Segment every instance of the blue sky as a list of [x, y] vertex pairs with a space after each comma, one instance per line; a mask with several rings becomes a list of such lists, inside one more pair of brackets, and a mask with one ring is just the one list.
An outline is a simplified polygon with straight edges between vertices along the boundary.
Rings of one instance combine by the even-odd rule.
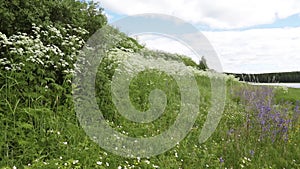
[[[235, 72], [256, 73], [288, 71], [300, 71], [300, 47], [297, 46], [300, 44], [300, 1], [298, 0], [215, 0], [206, 1], [202, 0], [191, 0], [187, 1], [183, 0], [150, 0], [146, 1], [136, 0], [101, 0], [100, 3], [104, 8], [110, 24], [129, 15], [149, 13], [156, 13], [172, 15], [192, 24], [197, 28], [206, 36], [217, 52], [222, 63], [224, 72]], [[181, 44], [165, 37], [142, 35], [137, 38], [149, 48], [156, 49], [185, 54], [196, 60], [187, 49]]]
[[[300, 14], [294, 14], [286, 18], [280, 19], [278, 19], [271, 23], [267, 24], [263, 24], [251, 26], [243, 28], [227, 29], [217, 29], [211, 28], [207, 25], [202, 24], [196, 25], [195, 26], [201, 31], [219, 31], [238, 30], [247, 30], [251, 29], [270, 28], [274, 28], [293, 27], [300, 27]], [[114, 12], [108, 9], [105, 9], [106, 14], [109, 16], [109, 23], [112, 23], [129, 15], [124, 14], [122, 14], [115, 12]], [[300, 13], [300, 11], [298, 12]]]

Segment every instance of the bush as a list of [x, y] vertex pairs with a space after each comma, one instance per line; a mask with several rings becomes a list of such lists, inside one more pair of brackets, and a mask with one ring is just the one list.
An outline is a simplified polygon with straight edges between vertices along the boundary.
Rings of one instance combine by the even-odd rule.
[[[91, 35], [97, 31], [100, 28], [107, 23], [107, 19], [103, 13], [103, 10], [98, 4], [91, 1], [88, 2], [75, 0], [55, 0], [51, 1], [29, 0], [17, 0], [7, 1], [1, 0], [0, 5], [0, 31], [8, 36], [10, 36], [17, 33], [17, 32], [32, 33], [31, 30], [32, 23], [45, 26], [48, 25], [52, 25], [64, 27], [68, 24], [72, 25], [74, 27], [81, 27], [89, 31], [89, 35]], [[86, 41], [89, 36], [85, 36]]]
[[[82, 38], [83, 35], [87, 34], [87, 31], [81, 28], [74, 28], [69, 25], [65, 28], [56, 28], [52, 26], [39, 26], [33, 25], [32, 30], [33, 35], [29, 35], [26, 33], [20, 33], [8, 37], [4, 34], [0, 32], [0, 65], [1, 65], [0, 69], [1, 77], [0, 86], [5, 86], [9, 81], [16, 84], [10, 87], [12, 93], [13, 91], [15, 96], [19, 96], [24, 102], [28, 102], [29, 98], [43, 97], [48, 100], [56, 100], [52, 97], [60, 97], [59, 93], [69, 93], [66, 91], [70, 91], [70, 85], [62, 87], [66, 82], [70, 84], [73, 71], [75, 67], [76, 57], [78, 53], [79, 49], [81, 49], [85, 42]], [[52, 90], [54, 93], [48, 92]]]

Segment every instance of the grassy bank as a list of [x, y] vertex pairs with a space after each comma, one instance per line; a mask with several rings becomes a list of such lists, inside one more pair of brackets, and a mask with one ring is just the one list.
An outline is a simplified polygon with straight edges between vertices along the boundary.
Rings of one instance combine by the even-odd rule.
[[[294, 89], [255, 87], [237, 82], [234, 78], [227, 77], [227, 96], [225, 109], [221, 121], [212, 136], [205, 143], [199, 144], [198, 139], [209, 108], [211, 95], [210, 78], [213, 74], [194, 69], [195, 75], [200, 94], [199, 112], [196, 122], [186, 138], [170, 150], [158, 156], [147, 158], [127, 158], [118, 156], [106, 151], [98, 146], [92, 139], [86, 135], [79, 123], [75, 112], [71, 94], [68, 90], [71, 85], [67, 79], [63, 80], [61, 84], [47, 83], [48, 87], [40, 86], [32, 90], [24, 88], [19, 72], [1, 70], [1, 99], [0, 114], [1, 118], [0, 129], [1, 133], [0, 150], [0, 168], [11, 168], [15, 166], [19, 168], [300, 168], [300, 150], [298, 145], [300, 141], [299, 126], [299, 120], [300, 110], [297, 102], [300, 90]], [[140, 137], [154, 136], [163, 132], [176, 120], [180, 107], [180, 90], [171, 75], [152, 70], [144, 71], [134, 78], [130, 85], [130, 98], [133, 105], [139, 110], [144, 111], [149, 108], [148, 96], [153, 89], [158, 88], [165, 92], [168, 99], [167, 106], [163, 115], [157, 120], [151, 123], [142, 124], [130, 122], [120, 115], [113, 104], [110, 91], [110, 84], [117, 62], [107, 59], [99, 68], [97, 79], [97, 101], [100, 108], [111, 127], [129, 136]], [[126, 52], [118, 50], [111, 53], [115, 58], [119, 56], [130, 55]], [[36, 83], [43, 83], [41, 77]]]

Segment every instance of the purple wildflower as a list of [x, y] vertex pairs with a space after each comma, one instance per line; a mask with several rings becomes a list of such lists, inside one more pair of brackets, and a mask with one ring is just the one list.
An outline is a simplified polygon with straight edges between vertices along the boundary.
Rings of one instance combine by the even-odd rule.
[[224, 160], [221, 156], [219, 159], [220, 163], [224, 163]]
[[[247, 131], [251, 123], [258, 124], [259, 128], [258, 129], [260, 132], [260, 140], [266, 139], [270, 139], [274, 142], [276, 140], [280, 139], [287, 140], [288, 136], [288, 131], [290, 124], [291, 126], [291, 121], [288, 115], [288, 110], [292, 107], [291, 103], [287, 102], [282, 104], [282, 108], [280, 109], [273, 105], [274, 103], [274, 89], [270, 87], [258, 87], [254, 88], [250, 88], [243, 91], [239, 93], [241, 100], [243, 100], [246, 105], [247, 110], [246, 119], [246, 125]], [[299, 102], [297, 102], [294, 112], [294, 121], [299, 118], [300, 114], [299, 106]], [[227, 134], [231, 134], [230, 130]], [[249, 115], [253, 112], [254, 114]]]

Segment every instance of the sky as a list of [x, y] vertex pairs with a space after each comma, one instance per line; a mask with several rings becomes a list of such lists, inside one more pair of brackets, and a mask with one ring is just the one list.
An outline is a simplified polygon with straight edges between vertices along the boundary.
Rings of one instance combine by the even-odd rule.
[[[217, 53], [224, 72], [241, 73], [260, 73], [277, 72], [300, 71], [300, 0], [208, 0], [125, 0], [99, 0], [100, 4], [104, 9], [109, 22], [112, 23], [127, 16], [139, 14], [152, 13], [165, 14], [177, 17], [191, 24], [204, 34], [211, 44]], [[194, 55], [188, 47], [178, 41], [163, 36], [146, 34], [137, 37], [139, 41], [151, 49], [155, 49], [184, 54], [198, 62], [199, 58]]]

